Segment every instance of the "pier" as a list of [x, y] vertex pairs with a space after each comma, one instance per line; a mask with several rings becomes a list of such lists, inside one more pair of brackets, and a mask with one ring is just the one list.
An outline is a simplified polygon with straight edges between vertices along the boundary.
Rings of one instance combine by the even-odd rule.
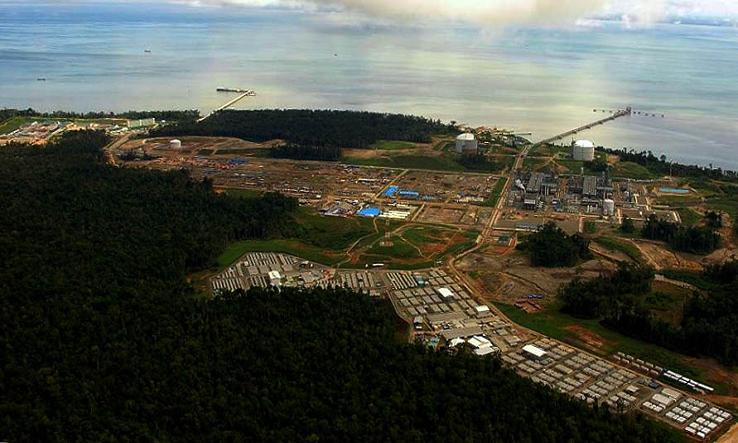
[[202, 122], [216, 113], [226, 109], [232, 106], [243, 99], [250, 96], [255, 96], [255, 92], [250, 90], [244, 92], [237, 97], [231, 100], [225, 104], [203, 117], [197, 120], [198, 123]]
[[609, 122], [619, 118], [632, 115], [632, 108], [629, 107], [624, 110], [619, 110], [607, 117], [571, 130], [539, 142], [535, 145], [541, 145], [555, 142], [589, 129]]

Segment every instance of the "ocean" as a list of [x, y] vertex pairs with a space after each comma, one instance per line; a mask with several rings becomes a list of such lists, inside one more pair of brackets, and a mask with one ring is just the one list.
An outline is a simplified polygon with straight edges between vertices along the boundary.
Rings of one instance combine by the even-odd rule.
[[288, 11], [106, 3], [60, 4], [32, 1], [0, 4], [0, 107], [34, 108], [39, 110], [112, 111], [155, 109], [199, 109], [205, 113], [228, 101], [232, 95], [215, 92], [218, 86], [252, 89], [258, 94], [241, 102], [236, 108], [335, 108], [418, 114], [438, 119], [531, 132], [536, 141], [602, 117], [593, 110], [631, 107], [658, 117], [631, 116], [581, 134], [599, 145], [649, 150], [683, 162], [738, 170], [738, 30], [728, 27], [661, 25], [631, 30], [613, 22], [594, 22], [568, 29], [516, 28], [487, 30], [458, 25], [375, 25], [343, 23], [315, 15]]

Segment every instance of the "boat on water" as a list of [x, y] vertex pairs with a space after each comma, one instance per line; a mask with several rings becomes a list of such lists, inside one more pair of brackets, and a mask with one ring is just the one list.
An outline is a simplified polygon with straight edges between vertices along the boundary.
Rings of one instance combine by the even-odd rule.
[[215, 89], [218, 92], [225, 92], [240, 93], [244, 93], [249, 92], [249, 90], [243, 89], [233, 88], [219, 87]]
[[45, 82], [46, 80], [46, 78], [37, 78], [37, 81], [40, 81]]
[[144, 52], [146, 53], [150, 53], [152, 52], [151, 49], [145, 49]]

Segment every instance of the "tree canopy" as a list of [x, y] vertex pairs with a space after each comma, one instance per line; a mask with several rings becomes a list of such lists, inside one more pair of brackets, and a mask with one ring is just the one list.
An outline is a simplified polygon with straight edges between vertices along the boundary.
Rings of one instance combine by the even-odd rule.
[[586, 259], [591, 258], [591, 254], [589, 250], [589, 241], [580, 235], [576, 234], [569, 236], [553, 222], [548, 222], [538, 231], [528, 236], [518, 247], [520, 249], [528, 253], [534, 266], [551, 267], [569, 267], [573, 266], [581, 259]]
[[194, 182], [185, 174], [107, 167], [101, 160], [100, 149], [108, 140], [101, 132], [70, 133], [44, 149], [14, 146], [0, 151], [0, 290], [0, 441], [249, 441], [259, 442], [330, 441], [664, 442], [680, 441], [680, 437], [639, 415], [613, 415], [603, 409], [593, 409], [503, 369], [497, 360], [463, 353], [455, 356], [397, 342], [397, 322], [390, 304], [342, 289], [250, 290], [208, 300], [186, 283], [189, 273], [208, 266], [229, 240], [280, 235], [282, 219], [295, 209], [295, 201], [275, 194], [248, 201], [214, 194], [208, 182]]
[[347, 148], [366, 148], [380, 140], [397, 140], [415, 142], [430, 142], [433, 134], [453, 134], [457, 132], [455, 128], [437, 121], [415, 116], [353, 111], [325, 110], [276, 110], [221, 111], [200, 123], [189, 121], [161, 127], [151, 132], [151, 136], [182, 136], [186, 135], [235, 137], [257, 142], [279, 139], [299, 145]]
[[720, 246], [721, 242], [720, 235], [714, 230], [720, 227], [722, 222], [720, 216], [713, 212], [714, 216], [709, 216], [707, 226], [695, 226], [685, 227], [679, 224], [669, 222], [660, 218], [653, 214], [648, 218], [641, 231], [643, 237], [648, 239], [665, 241], [675, 249], [679, 251], [703, 255], [712, 252]]

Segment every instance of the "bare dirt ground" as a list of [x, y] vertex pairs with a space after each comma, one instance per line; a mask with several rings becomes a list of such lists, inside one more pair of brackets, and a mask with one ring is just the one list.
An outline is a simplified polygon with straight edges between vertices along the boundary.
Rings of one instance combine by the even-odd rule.
[[[175, 152], [188, 152], [201, 149], [210, 149], [216, 152], [220, 150], [222, 153], [226, 153], [230, 150], [239, 149], [260, 149], [269, 146], [269, 143], [262, 144], [247, 141], [236, 138], [222, 137], [211, 137], [187, 136], [178, 138], [182, 143], [182, 149]], [[169, 143], [172, 137], [160, 137], [140, 140], [131, 140], [124, 144], [120, 149], [122, 151], [139, 148], [143, 148], [147, 150], [169, 150]]]
[[[532, 294], [541, 294], [546, 297], [542, 300], [535, 301], [542, 305], [549, 304], [553, 301], [560, 286], [567, 283], [576, 277], [586, 278], [594, 278], [605, 272], [612, 272], [617, 267], [610, 261], [597, 259], [591, 260], [573, 268], [540, 268], [532, 267], [527, 257], [519, 252], [492, 246], [479, 252], [471, 254], [463, 259], [459, 265], [459, 269], [474, 276], [487, 295], [489, 301], [493, 301], [513, 304], [518, 300]], [[511, 251], [503, 256], [498, 254], [502, 251]]]
[[664, 269], [680, 269], [697, 271], [701, 271], [703, 267], [701, 263], [694, 257], [689, 257], [685, 255], [668, 250], [665, 246], [647, 241], [635, 240], [631, 242], [636, 245], [650, 264], [657, 270]]
[[735, 424], [724, 434], [715, 442], [717, 443], [733, 443], [738, 442], [738, 424]]
[[421, 154], [425, 156], [436, 157], [443, 155], [443, 151], [435, 151], [431, 144], [419, 144], [414, 147], [405, 149], [343, 149], [343, 153], [347, 157], [367, 159], [371, 158], [390, 157], [396, 155], [416, 155]]
[[592, 242], [590, 245], [590, 250], [595, 254], [609, 260], [619, 262], [631, 262], [633, 261], [630, 257], [623, 253], [618, 251], [613, 251], [606, 248], [596, 243]]
[[603, 352], [602, 348], [603, 348], [609, 343], [604, 338], [578, 325], [571, 325], [564, 328], [568, 331], [574, 333], [579, 341], [588, 348], [598, 354]]

